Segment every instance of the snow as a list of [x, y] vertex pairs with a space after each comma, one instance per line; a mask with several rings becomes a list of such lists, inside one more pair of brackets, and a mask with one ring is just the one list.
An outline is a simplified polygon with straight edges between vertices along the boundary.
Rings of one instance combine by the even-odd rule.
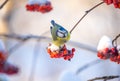
[[0, 81], [9, 81], [9, 80], [8, 76], [4, 74], [0, 74]]
[[120, 44], [119, 46], [118, 44], [117, 49], [120, 55]]
[[59, 50], [60, 48], [54, 44], [50, 44], [52, 45], [48, 46], [48, 49], [51, 49], [52, 52], [55, 51]]
[[81, 81], [78, 76], [74, 74], [75, 73], [68, 71], [66, 71], [62, 73], [60, 77], [59, 81]]
[[112, 48], [113, 47], [112, 44], [112, 40], [107, 36], [103, 36], [100, 40], [98, 44], [97, 50], [100, 51], [98, 50], [102, 50], [106, 48]]
[[5, 47], [3, 42], [4, 41], [0, 40], [0, 51], [5, 51]]
[[31, 4], [36, 4], [37, 3], [42, 4], [47, 3], [45, 2], [49, 0], [28, 0], [28, 3]]

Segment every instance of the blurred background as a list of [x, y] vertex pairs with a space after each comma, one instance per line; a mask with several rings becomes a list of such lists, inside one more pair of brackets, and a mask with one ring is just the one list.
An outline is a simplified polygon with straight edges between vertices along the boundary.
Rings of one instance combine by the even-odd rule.
[[[40, 35], [48, 37], [48, 39], [44, 39], [39, 42], [39, 43], [35, 40], [30, 40], [24, 43], [23, 42], [21, 47], [19, 48], [14, 50], [8, 60], [12, 63], [16, 65], [20, 68], [20, 72], [16, 75], [8, 76], [9, 80], [10, 81], [86, 81], [92, 78], [103, 76], [116, 75], [120, 75], [120, 65], [116, 63], [112, 62], [108, 60], [104, 61], [101, 60], [101, 62], [84, 70], [80, 72], [76, 75], [76, 71], [83, 66], [97, 59], [99, 59], [96, 54], [96, 48], [98, 43], [100, 39], [103, 35], [106, 35], [113, 39], [114, 37], [120, 33], [120, 29], [119, 25], [120, 21], [120, 11], [119, 9], [115, 9], [113, 5], [109, 5], [103, 4], [98, 7], [88, 14], [77, 27], [72, 33], [71, 37], [70, 42], [67, 43], [68, 48], [74, 48], [76, 49], [74, 57], [71, 61], [66, 61], [62, 59], [51, 59], [47, 53], [46, 48], [51, 41], [50, 27], [51, 25], [49, 21], [54, 20], [59, 24], [63, 26], [67, 29], [70, 30], [83, 15], [85, 11], [91, 8], [95, 5], [101, 2], [101, 0], [51, 0], [52, 6], [53, 6], [53, 10], [48, 13], [43, 14], [38, 12], [32, 12], [26, 11], [25, 7], [28, 1], [26, 0], [9, 0], [7, 4], [0, 11], [0, 33], [10, 33], [22, 35], [28, 35], [30, 34], [40, 36]], [[22, 42], [17, 40], [11, 39], [4, 39], [6, 45], [6, 49], [10, 48], [16, 44]], [[92, 49], [94, 49], [95, 50], [90, 50], [84, 49], [88, 47], [87, 46]], [[110, 80], [113, 81], [120, 81], [119, 79], [113, 79], [115, 80]], [[4, 0], [0, 0], [0, 4], [4, 2]], [[35, 50], [36, 42], [38, 46]], [[81, 44], [86, 46], [83, 48]], [[33, 66], [35, 66], [33, 71], [32, 68]], [[35, 60], [34, 62], [32, 61]]]

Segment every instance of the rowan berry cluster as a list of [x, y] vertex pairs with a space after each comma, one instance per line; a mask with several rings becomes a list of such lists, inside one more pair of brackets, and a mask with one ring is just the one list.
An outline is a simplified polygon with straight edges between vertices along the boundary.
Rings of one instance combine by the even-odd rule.
[[5, 48], [3, 46], [3, 42], [1, 40], [0, 43], [0, 73], [4, 73], [10, 75], [17, 74], [19, 69], [18, 68], [18, 67], [14, 65], [9, 63], [7, 60], [8, 55], [5, 49], [1, 49], [1, 48]]
[[118, 62], [116, 63], [120, 64], [120, 50], [119, 46], [114, 46], [112, 43], [111, 39], [105, 36], [103, 37], [102, 38], [99, 43], [98, 46], [98, 51], [97, 56], [101, 59], [105, 59], [103, 60], [108, 59], [109, 59], [114, 62]]
[[26, 6], [26, 10], [29, 11], [35, 11], [39, 12], [44, 13], [51, 11], [53, 9], [51, 3], [52, 2], [47, 1], [44, 3], [35, 3], [27, 4]]
[[[60, 50], [56, 50], [52, 51], [48, 46], [47, 51], [51, 58], [64, 58], [64, 60], [71, 60], [73, 58], [75, 50], [75, 48], [72, 48], [72, 50], [68, 50], [66, 47], [66, 45], [64, 45]], [[50, 44], [49, 46], [51, 46]]]
[[120, 8], [120, 0], [102, 0], [108, 5], [113, 4], [115, 8]]

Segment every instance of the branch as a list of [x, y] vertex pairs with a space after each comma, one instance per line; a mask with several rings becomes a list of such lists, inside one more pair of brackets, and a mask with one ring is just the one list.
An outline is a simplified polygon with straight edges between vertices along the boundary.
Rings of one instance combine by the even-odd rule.
[[[34, 35], [20, 36], [16, 34], [12, 34], [9, 36], [16, 35], [15, 37], [22, 40], [21, 43], [19, 43], [17, 44], [8, 50], [9, 53], [10, 53], [14, 51], [14, 49], [16, 49], [23, 45], [25, 42], [28, 41], [29, 39], [36, 37], [36, 39], [42, 39], [40, 38], [41, 36], [33, 36]], [[44, 35], [50, 31], [47, 31], [41, 34], [41, 35]], [[8, 35], [5, 35], [5, 36], [8, 36], [9, 37]], [[4, 36], [4, 35], [3, 35]], [[14, 36], [13, 37], [14, 37]]]
[[[41, 36], [33, 35], [26, 35], [12, 34], [0, 34], [0, 38], [3, 37], [3, 38], [12, 39], [23, 41], [23, 42], [30, 39], [36, 39], [36, 40], [40, 39], [48, 42], [48, 40], [49, 42], [51, 38], [43, 36], [39, 35]], [[72, 46], [76, 46], [75, 47], [84, 49], [92, 52], [96, 53], [97, 51], [95, 47], [84, 44], [79, 42], [69, 41], [68, 44]], [[43, 35], [44, 35], [44, 34], [43, 33]]]
[[101, 80], [105, 81], [117, 78], [119, 78], [120, 76], [105, 76], [101, 77], [97, 77], [93, 79], [87, 80], [90, 81]]
[[70, 31], [71, 34], [72, 32], [76, 27], [87, 15], [87, 14], [97, 7], [104, 3], [105, 2], [100, 2], [100, 3], [96, 5], [90, 9], [86, 11], [85, 12], [85, 13], [80, 19], [73, 27]]
[[4, 2], [0, 7], [1, 10], [9, 0], [5, 0]]
[[29, 40], [24, 40], [26, 41], [20, 41], [22, 42], [18, 43], [9, 49], [8, 52], [10, 55], [12, 53], [17, 49], [27, 42]]
[[23, 41], [30, 39], [46, 39], [48, 37], [42, 36], [30, 35], [24, 35], [12, 34], [0, 34], [1, 37], [12, 38], [10, 39], [15, 39]]
[[112, 41], [112, 45], [115, 46], [114, 44], [115, 42], [117, 47], [117, 40], [120, 36], [120, 34], [118, 34]]

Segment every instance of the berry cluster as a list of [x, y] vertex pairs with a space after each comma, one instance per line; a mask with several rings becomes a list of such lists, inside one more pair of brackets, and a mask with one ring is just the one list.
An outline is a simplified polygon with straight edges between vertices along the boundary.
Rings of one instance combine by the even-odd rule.
[[58, 51], [59, 50], [55, 51], [51, 51], [51, 49], [49, 48], [47, 48], [47, 51], [51, 58], [64, 58], [64, 60], [69, 60], [70, 62], [71, 58], [73, 58], [75, 50], [73, 47], [72, 50], [68, 50], [65, 45]]
[[44, 13], [48, 12], [52, 10], [52, 7], [50, 2], [47, 2], [43, 4], [27, 4], [26, 7], [27, 11], [35, 11], [39, 12]]
[[4, 44], [2, 40], [0, 40], [0, 73], [6, 73], [4, 74], [12, 75], [18, 73], [18, 67], [17, 67], [12, 64], [8, 63], [7, 59], [8, 57], [8, 53], [7, 55], [6, 50]]
[[107, 5], [114, 4], [115, 9], [116, 8], [120, 8], [120, 0], [103, 0]]
[[116, 63], [120, 64], [120, 54], [117, 48], [118, 47], [115, 47], [111, 48], [106, 48], [101, 51], [98, 51], [97, 56], [101, 59], [109, 59], [114, 62], [118, 62]]
[[6, 58], [7, 58], [6, 54], [4, 54], [4, 53], [0, 51], [0, 73], [4, 73], [10, 75], [18, 73], [18, 67], [17, 67], [12, 64], [8, 63]]
[[114, 62], [118, 62], [116, 63], [120, 64], [120, 51], [119, 46], [117, 46], [113, 45], [112, 41], [109, 37], [105, 36], [103, 36], [99, 42], [97, 49], [98, 50], [97, 55], [100, 59], [105, 59], [103, 60], [109, 59]]

